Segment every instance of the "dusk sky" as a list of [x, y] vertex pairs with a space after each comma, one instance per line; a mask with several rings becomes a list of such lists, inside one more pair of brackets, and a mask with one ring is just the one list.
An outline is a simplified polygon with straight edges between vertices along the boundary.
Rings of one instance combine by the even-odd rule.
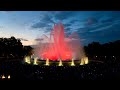
[[65, 33], [68, 35], [72, 34], [73, 32], [77, 32], [81, 40], [82, 45], [86, 45], [94, 41], [102, 43], [106, 43], [111, 41], [120, 40], [120, 11], [0, 11], [0, 37], [8, 37], [15, 36], [16, 38], [20, 38], [24, 46], [25, 45], [33, 45], [37, 42], [36, 39], [41, 37], [44, 34], [49, 36], [49, 34], [51, 30], [53, 27], [54, 23], [57, 23], [62, 22], [64, 26], [65, 30]]

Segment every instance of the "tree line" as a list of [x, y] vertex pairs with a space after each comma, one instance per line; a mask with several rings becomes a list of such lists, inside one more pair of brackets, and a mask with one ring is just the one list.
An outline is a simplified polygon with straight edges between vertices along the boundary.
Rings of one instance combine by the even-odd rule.
[[21, 58], [25, 56], [26, 55], [30, 54], [30, 53], [32, 49], [32, 47], [28, 46], [23, 46], [20, 39], [17, 39], [13, 36], [9, 38], [0, 38], [0, 57], [3, 58]]
[[97, 56], [119, 56], [120, 48], [120, 40], [117, 40], [115, 41], [103, 44], [101, 44], [98, 42], [93, 42], [89, 44], [87, 44], [89, 45], [84, 47], [84, 48], [86, 55], [90, 57]]

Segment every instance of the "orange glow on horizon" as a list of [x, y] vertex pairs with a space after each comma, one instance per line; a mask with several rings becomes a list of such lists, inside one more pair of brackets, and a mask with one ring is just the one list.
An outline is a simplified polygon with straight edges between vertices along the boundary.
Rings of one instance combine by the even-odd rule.
[[37, 42], [33, 40], [29, 41], [21, 41], [24, 46], [35, 45], [36, 45]]

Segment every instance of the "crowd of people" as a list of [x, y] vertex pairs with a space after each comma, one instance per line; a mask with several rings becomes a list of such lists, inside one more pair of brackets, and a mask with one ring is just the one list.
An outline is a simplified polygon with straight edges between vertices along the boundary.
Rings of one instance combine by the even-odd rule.
[[[11, 78], [9, 79], [14, 80], [99, 80], [114, 79], [119, 80], [120, 78], [120, 68], [119, 58], [114, 58], [116, 59], [110, 58], [113, 59], [108, 61], [110, 62], [100, 62], [90, 61], [89, 64], [76, 66], [47, 66], [33, 65], [25, 63], [21, 63], [21, 61], [5, 62], [1, 62], [0, 69], [0, 74], [1, 76], [3, 75], [7, 77], [9, 74]], [[2, 79], [1, 77], [0, 78]]]

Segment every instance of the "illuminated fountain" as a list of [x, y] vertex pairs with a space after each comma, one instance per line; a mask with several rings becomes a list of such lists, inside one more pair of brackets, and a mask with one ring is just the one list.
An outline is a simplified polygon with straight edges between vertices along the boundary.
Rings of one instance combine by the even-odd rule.
[[59, 65], [57, 66], [63, 66], [62, 61], [63, 60], [59, 60]]
[[72, 59], [71, 66], [75, 66], [74, 61], [74, 59]]
[[88, 64], [89, 63], [88, 58], [89, 57], [84, 57], [85, 63], [86, 64]]
[[37, 65], [38, 65], [37, 61], [37, 57], [34, 58], [34, 63], [32, 64]]
[[5, 79], [5, 77], [6, 76], [2, 75], [2, 79]]
[[80, 64], [80, 65], [84, 65], [85, 63], [84, 62], [84, 58], [82, 58]]
[[47, 57], [46, 64], [44, 65], [49, 66], [49, 59]]
[[88, 61], [88, 57], [83, 57], [81, 60], [80, 65], [88, 64], [89, 62]]
[[10, 75], [8, 75], [8, 79], [10, 79]]
[[26, 63], [30, 64], [31, 63], [30, 60], [31, 59], [30, 56], [26, 56], [24, 59]]
[[[62, 61], [71, 60], [72, 58], [71, 66], [75, 66], [74, 62], [76, 60], [80, 60], [85, 57], [84, 51], [80, 43], [80, 39], [77, 33], [75, 32], [74, 32], [69, 36], [67, 38], [64, 32], [64, 27], [62, 23], [58, 23], [60, 24], [55, 24], [53, 28], [53, 30], [51, 30], [50, 35], [49, 37], [45, 35], [43, 35], [38, 39], [39, 41], [38, 45], [35, 47], [35, 51], [34, 54], [41, 59], [46, 60], [46, 64], [44, 65], [49, 65], [49, 62], [50, 60], [55, 61], [59, 61], [59, 66], [63, 65], [62, 64]], [[74, 57], [74, 60], [73, 59]]]

